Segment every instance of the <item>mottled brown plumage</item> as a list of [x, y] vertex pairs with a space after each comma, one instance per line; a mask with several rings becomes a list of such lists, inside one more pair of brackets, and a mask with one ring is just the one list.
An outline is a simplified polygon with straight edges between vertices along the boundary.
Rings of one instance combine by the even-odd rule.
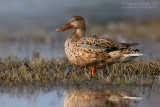
[[[92, 69], [92, 73], [95, 72], [95, 69], [93, 69], [94, 68], [100, 68], [108, 64], [111, 64], [121, 62], [126, 62], [131, 60], [136, 57], [137, 57], [137, 55], [131, 56], [130, 55], [131, 54], [139, 53], [139, 50], [130, 48], [132, 46], [139, 45], [136, 43], [118, 43], [118, 42], [107, 39], [94, 36], [85, 37], [86, 27], [84, 19], [80, 16], [75, 16], [71, 18], [68, 23], [59, 29], [55, 30], [58, 31], [64, 31], [68, 29], [73, 28], [75, 29], [75, 32], [70, 35], [67, 39], [65, 43], [65, 51], [68, 58], [70, 62], [78, 66], [91, 68], [93, 68]], [[125, 57], [128, 56], [129, 53], [129, 57]]]

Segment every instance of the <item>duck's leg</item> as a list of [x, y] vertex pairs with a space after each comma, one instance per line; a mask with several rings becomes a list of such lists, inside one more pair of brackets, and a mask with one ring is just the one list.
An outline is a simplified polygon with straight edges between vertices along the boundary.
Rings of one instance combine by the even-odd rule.
[[95, 67], [92, 67], [92, 75], [95, 75], [96, 71]]

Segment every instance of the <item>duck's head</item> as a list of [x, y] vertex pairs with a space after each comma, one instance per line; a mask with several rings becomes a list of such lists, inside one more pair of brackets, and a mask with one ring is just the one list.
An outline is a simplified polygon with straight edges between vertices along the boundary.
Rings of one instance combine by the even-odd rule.
[[83, 18], [84, 17], [79, 16], [75, 16], [73, 17], [68, 21], [69, 22], [60, 28], [55, 30], [58, 32], [61, 32], [66, 30], [69, 29], [73, 28], [77, 30], [78, 29], [86, 30], [85, 29], [85, 22]]

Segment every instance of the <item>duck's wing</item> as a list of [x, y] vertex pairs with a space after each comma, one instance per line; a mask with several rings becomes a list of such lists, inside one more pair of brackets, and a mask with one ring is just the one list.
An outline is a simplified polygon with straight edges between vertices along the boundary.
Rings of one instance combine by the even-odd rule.
[[116, 50], [119, 50], [129, 48], [127, 47], [138, 45], [135, 43], [128, 43], [130, 44], [126, 43], [119, 43], [115, 41], [104, 38], [102, 38], [95, 36], [92, 36], [88, 37], [84, 37], [80, 39], [78, 43], [82, 46], [81, 47], [85, 48], [98, 49], [104, 49], [108, 52]]

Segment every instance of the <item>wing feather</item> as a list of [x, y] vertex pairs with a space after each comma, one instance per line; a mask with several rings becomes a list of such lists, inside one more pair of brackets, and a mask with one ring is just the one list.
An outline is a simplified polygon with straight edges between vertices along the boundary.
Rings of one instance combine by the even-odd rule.
[[79, 40], [79, 44], [81, 44], [81, 47], [85, 48], [100, 49], [105, 49], [107, 51], [111, 51], [116, 50], [128, 48], [126, 46], [115, 41], [104, 38], [102, 38], [95, 36], [91, 36], [89, 37], [84, 37]]

